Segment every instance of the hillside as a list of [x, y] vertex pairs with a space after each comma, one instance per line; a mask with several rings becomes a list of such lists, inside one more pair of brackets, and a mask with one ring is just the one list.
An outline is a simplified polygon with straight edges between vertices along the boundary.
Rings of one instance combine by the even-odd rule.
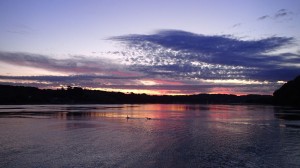
[[274, 92], [274, 98], [275, 104], [282, 105], [300, 106], [300, 75], [293, 80], [289, 81], [285, 84], [279, 89]]
[[241, 96], [222, 94], [201, 94], [193, 95], [171, 96], [157, 96], [142, 94], [126, 94], [118, 92], [108, 92], [96, 90], [89, 90], [83, 89], [79, 87], [69, 87], [66, 89], [53, 90], [47, 89], [40, 89], [33, 87], [16, 86], [4, 85], [0, 85], [0, 104], [132, 104], [155, 103], [161, 103], [165, 104], [170, 103], [180, 103], [203, 104], [243, 104], [247, 103], [256, 104], [272, 104], [272, 96], [264, 95], [249, 95]]

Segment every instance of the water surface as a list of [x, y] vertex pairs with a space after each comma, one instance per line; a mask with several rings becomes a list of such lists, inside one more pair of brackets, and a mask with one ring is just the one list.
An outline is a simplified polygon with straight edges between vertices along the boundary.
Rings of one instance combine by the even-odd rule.
[[153, 105], [36, 105], [0, 106], [0, 167], [300, 167], [300, 125], [299, 120], [286, 120], [292, 117], [286, 117], [285, 111], [291, 111], [291, 115], [300, 111], [271, 106], [241, 105], [167, 105], [155, 104]]

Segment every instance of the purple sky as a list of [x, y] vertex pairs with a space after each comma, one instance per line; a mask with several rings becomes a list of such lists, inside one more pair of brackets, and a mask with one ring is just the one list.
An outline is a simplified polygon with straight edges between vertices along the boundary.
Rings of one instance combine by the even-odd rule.
[[43, 88], [55, 88], [68, 85], [105, 90], [154, 94], [187, 94], [210, 93], [251, 94], [272, 94], [274, 90], [279, 88], [285, 81], [290, 80], [300, 74], [300, 0], [253, 0], [249, 1], [233, 0], [192, 0], [182, 1], [154, 0], [148, 1], [136, 0], [6, 0], [0, 0], [0, 84], [28, 85]]

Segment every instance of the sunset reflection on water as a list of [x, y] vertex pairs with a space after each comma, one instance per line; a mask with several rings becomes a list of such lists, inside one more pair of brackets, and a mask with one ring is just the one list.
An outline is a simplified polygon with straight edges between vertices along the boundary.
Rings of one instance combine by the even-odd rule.
[[[258, 114], [251, 111], [258, 107], [231, 105], [233, 106], [223, 105], [212, 105], [167, 104], [160, 104], [132, 105], [126, 104], [124, 105], [53, 105], [45, 106], [41, 105], [33, 106], [19, 106], [18, 108], [14, 108], [14, 106], [4, 106], [0, 108], [0, 114], [5, 115], [13, 116], [34, 117], [45, 116], [68, 120], [84, 118], [87, 119], [106, 118], [126, 119], [127, 115], [130, 119], [144, 119], [149, 118], [153, 120], [174, 120], [189, 119], [192, 117], [199, 118], [203, 118], [211, 120], [242, 119], [256, 119]], [[270, 118], [270, 115], [262, 115], [265, 113], [261, 113], [259, 118], [263, 117]]]
[[287, 167], [300, 166], [299, 154], [300, 148], [300, 137], [298, 133], [299, 121], [290, 122], [275, 118], [283, 115], [281, 111], [275, 114], [276, 108], [272, 106], [242, 105], [204, 105], [182, 104], [136, 104], [132, 105], [128, 104], [121, 105], [58, 105], [0, 106], [0, 130], [1, 134], [0, 145], [0, 167], [76, 167], [80, 165], [86, 167], [221, 167], [270, 167]]

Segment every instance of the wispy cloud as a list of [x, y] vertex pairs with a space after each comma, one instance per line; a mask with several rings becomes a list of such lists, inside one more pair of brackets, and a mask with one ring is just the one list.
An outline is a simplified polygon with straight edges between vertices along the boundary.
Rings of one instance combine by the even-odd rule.
[[260, 16], [260, 17], [256, 19], [260, 20], [273, 19], [277, 20], [278, 19], [285, 18], [286, 20], [286, 18], [290, 19], [294, 13], [290, 11], [289, 11], [286, 9], [281, 9], [279, 10], [273, 14], [269, 15]]
[[126, 63], [131, 65], [131, 69], [143, 72], [155, 76], [182, 79], [242, 79], [273, 80], [282, 80], [291, 79], [299, 73], [299, 68], [293, 67], [283, 67], [283, 64], [292, 64], [296, 62], [300, 62], [300, 57], [296, 54], [288, 53], [275, 55], [267, 54], [281, 48], [292, 44], [294, 40], [292, 37], [277, 37], [275, 36], [258, 40], [242, 40], [229, 36], [209, 36], [182, 31], [172, 30], [164, 30], [151, 35], [130, 35], [113, 37], [109, 39], [121, 42], [128, 47], [128, 53], [125, 57]]
[[264, 20], [270, 18], [270, 16], [268, 15], [263, 15], [265, 16], [261, 16], [257, 19], [260, 20]]
[[19, 84], [39, 87], [43, 88], [48, 87], [52, 87], [69, 86], [67, 85], [73, 86], [77, 86], [95, 88], [108, 88], [115, 85], [122, 85], [126, 86], [131, 85], [136, 85], [140, 83], [137, 81], [143, 77], [123, 77], [119, 76], [87, 75], [78, 75], [56, 76], [49, 76], [45, 75], [47, 76], [0, 76], [0, 83], [5, 84], [15, 84], [13, 85]]
[[291, 15], [293, 13], [291, 12], [290, 12], [286, 9], [281, 9], [279, 10], [275, 13], [274, 18], [277, 18], [275, 19], [279, 18], [284, 17], [288, 15]]
[[111, 79], [139, 79], [142, 77], [124, 77], [108, 76], [90, 75], [77, 75], [59, 76], [1, 76], [0, 74], [0, 79], [5, 79], [24, 80], [34, 80], [48, 82], [71, 82], [80, 80], [84, 80], [89, 81], [87, 80], [104, 79], [108, 80]]
[[127, 71], [125, 67], [118, 63], [114, 60], [105, 58], [94, 57], [80, 56], [71, 56], [70, 58], [60, 59], [56, 59], [46, 55], [35, 54], [18, 52], [0, 52], [0, 61], [11, 64], [21, 66], [33, 67], [53, 71], [59, 72], [63, 72], [76, 75], [85, 74], [105, 75], [116, 76], [133, 76], [138, 74]]
[[[207, 83], [187, 84], [171, 84], [147, 85], [141, 84], [138, 80], [124, 79], [107, 79], [95, 80], [95, 78], [86, 77], [82, 76], [72, 77], [64, 77], [48, 76], [40, 77], [20, 77], [0, 76], [0, 84], [8, 84], [28, 86], [33, 86], [41, 88], [58, 87], [64, 86], [65, 87], [69, 85], [74, 86], [80, 86], [90, 88], [97, 88], [102, 90], [113, 91], [120, 91], [129, 92], [141, 90], [142, 91], [152, 91], [151, 94], [186, 94], [209, 93], [222, 93], [245, 94], [270, 94], [282, 84], [275, 83], [271, 84], [262, 84], [240, 85], [217, 83]], [[108, 81], [113, 81], [113, 83], [108, 83]], [[10, 79], [15, 82], [9, 82]]]
[[236, 28], [241, 26], [243, 24], [239, 23], [237, 23], [233, 25], [232, 28]]

